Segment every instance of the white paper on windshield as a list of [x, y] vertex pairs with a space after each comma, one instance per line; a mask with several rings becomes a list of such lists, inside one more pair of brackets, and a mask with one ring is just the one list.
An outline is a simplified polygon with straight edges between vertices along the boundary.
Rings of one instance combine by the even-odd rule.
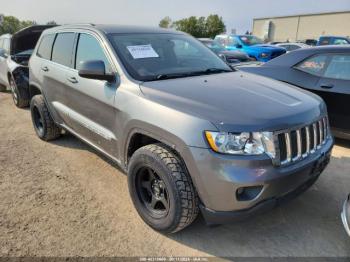
[[158, 58], [159, 56], [150, 44], [149, 45], [145, 45], [127, 46], [127, 48], [128, 50], [134, 59], [149, 58]]

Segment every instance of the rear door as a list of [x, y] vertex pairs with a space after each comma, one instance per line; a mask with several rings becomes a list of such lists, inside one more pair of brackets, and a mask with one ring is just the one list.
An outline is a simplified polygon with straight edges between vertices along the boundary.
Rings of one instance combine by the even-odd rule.
[[[55, 35], [51, 56], [51, 61], [49, 60], [43, 59], [41, 64], [42, 84], [44, 94], [49, 106], [53, 108], [54, 118], [57, 121], [68, 126], [72, 125], [72, 120], [69, 114], [68, 102], [70, 98], [67, 90], [69, 87], [67, 79], [67, 73], [73, 65], [72, 56], [73, 58], [73, 49], [76, 38], [76, 33], [72, 32], [61, 32]], [[48, 42], [51, 39], [47, 39]], [[40, 45], [39, 50], [40, 52]]]
[[329, 61], [327, 67], [324, 71], [318, 83], [319, 92], [318, 93], [325, 101], [327, 105], [330, 118], [331, 126], [336, 128], [350, 130], [350, 54], [330, 54], [328, 57]]
[[71, 111], [71, 115], [75, 121], [70, 125], [77, 133], [96, 146], [115, 158], [117, 154], [117, 143], [115, 135], [113, 131], [116, 126], [115, 118], [117, 114], [114, 106], [114, 102], [116, 93], [116, 83], [110, 83], [106, 81], [83, 78], [79, 76], [78, 72], [81, 66], [82, 62], [93, 60], [102, 60], [105, 64], [105, 72], [109, 74], [116, 74], [114, 70], [108, 54], [103, 46], [103, 42], [98, 35], [88, 32], [78, 34], [76, 49], [76, 53], [73, 59], [73, 67], [67, 71], [67, 78], [69, 90], [67, 94], [69, 98], [67, 102], [68, 106]]

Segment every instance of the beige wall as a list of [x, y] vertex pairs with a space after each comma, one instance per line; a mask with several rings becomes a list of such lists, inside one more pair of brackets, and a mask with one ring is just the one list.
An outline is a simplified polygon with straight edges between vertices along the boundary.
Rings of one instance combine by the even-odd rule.
[[320, 35], [350, 36], [350, 11], [345, 13], [336, 13], [312, 15], [299, 16], [261, 19], [255, 19], [253, 25], [253, 34], [262, 38], [264, 34], [264, 26], [268, 20], [272, 22], [271, 31], [271, 41], [285, 41], [289, 38], [289, 41], [302, 40], [309, 38], [318, 39]]

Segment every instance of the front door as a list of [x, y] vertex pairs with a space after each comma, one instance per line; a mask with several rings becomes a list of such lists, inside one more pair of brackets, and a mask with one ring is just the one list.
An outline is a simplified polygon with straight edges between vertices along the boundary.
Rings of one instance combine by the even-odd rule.
[[69, 96], [68, 104], [71, 111], [71, 115], [75, 121], [71, 127], [81, 136], [105, 152], [116, 158], [117, 156], [117, 139], [114, 130], [116, 126], [116, 117], [117, 113], [114, 104], [117, 87], [117, 83], [110, 83], [106, 81], [89, 79], [80, 77], [78, 72], [83, 61], [100, 60], [105, 63], [105, 72], [109, 74], [115, 73], [104, 49], [101, 44], [99, 36], [88, 33], [80, 33], [78, 37], [75, 59], [73, 63], [73, 68], [68, 71], [66, 78], [68, 82], [69, 89], [68, 98]]

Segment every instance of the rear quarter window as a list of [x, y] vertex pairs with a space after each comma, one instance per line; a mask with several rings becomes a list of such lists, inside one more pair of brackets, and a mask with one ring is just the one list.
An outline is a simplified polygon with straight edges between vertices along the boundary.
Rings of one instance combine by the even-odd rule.
[[43, 36], [38, 48], [37, 55], [38, 56], [44, 59], [51, 60], [52, 46], [55, 38], [55, 34], [49, 34], [51, 35], [47, 35]]
[[295, 68], [301, 71], [317, 76], [322, 76], [323, 73], [325, 69], [327, 60], [327, 56], [325, 55], [318, 55], [308, 58], [300, 63], [293, 68]]
[[73, 49], [75, 37], [75, 33], [59, 33], [57, 36], [53, 46], [52, 55], [52, 61], [68, 67], [72, 67], [72, 63]]

